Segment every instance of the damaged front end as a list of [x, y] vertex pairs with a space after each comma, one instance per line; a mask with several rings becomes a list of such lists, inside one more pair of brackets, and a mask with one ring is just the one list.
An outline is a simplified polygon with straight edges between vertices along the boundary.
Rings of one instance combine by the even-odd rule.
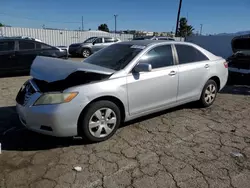
[[61, 92], [68, 88], [80, 85], [91, 83], [104, 80], [109, 78], [112, 75], [107, 75], [98, 73], [79, 71], [78, 71], [71, 74], [66, 78], [62, 80], [52, 81], [54, 82], [48, 82], [44, 80], [41, 80], [34, 78], [32, 80], [36, 85], [38, 87], [39, 91], [43, 93], [48, 92]]
[[233, 39], [231, 43], [232, 49], [232, 51], [235, 53], [227, 59], [228, 63], [229, 70], [229, 74], [231, 78], [235, 79], [244, 77], [245, 81], [250, 82], [250, 35], [246, 35], [242, 36], [238, 36], [234, 38]]
[[111, 69], [82, 62], [77, 62], [73, 61], [54, 58], [37, 56], [32, 65], [30, 74], [33, 78], [32, 80], [36, 85], [38, 90], [43, 93], [48, 92], [62, 91], [70, 87], [86, 84], [103, 80], [109, 78], [115, 71]]

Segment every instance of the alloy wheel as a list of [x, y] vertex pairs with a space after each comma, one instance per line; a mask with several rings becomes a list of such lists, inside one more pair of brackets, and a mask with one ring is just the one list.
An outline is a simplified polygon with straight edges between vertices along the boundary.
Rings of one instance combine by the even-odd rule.
[[205, 101], [207, 104], [211, 104], [215, 99], [216, 95], [216, 86], [213, 84], [209, 84], [205, 91]]
[[117, 122], [117, 118], [115, 113], [112, 109], [108, 108], [102, 108], [98, 110], [97, 110], [91, 117], [89, 121], [89, 130], [92, 136], [99, 138], [105, 137], [112, 133], [115, 127]]
[[83, 53], [83, 57], [88, 57], [90, 54], [89, 50], [85, 49], [84, 51], [83, 49], [82, 55]]

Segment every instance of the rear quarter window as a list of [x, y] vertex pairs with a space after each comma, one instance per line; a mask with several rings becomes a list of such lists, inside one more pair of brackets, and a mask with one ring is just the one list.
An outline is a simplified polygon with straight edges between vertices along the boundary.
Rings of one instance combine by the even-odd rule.
[[179, 45], [175, 45], [177, 51], [179, 62], [179, 64], [185, 64], [195, 62], [210, 60], [204, 54], [197, 49], [192, 46], [186, 45], [181, 45], [177, 44]]

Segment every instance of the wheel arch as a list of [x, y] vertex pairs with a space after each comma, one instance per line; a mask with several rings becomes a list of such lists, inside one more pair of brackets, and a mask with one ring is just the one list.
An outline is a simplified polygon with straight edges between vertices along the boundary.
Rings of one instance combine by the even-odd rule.
[[207, 80], [212, 80], [216, 82], [218, 91], [220, 90], [221, 84], [220, 78], [217, 76], [213, 76]]
[[98, 101], [105, 100], [112, 102], [117, 105], [120, 110], [121, 114], [121, 122], [123, 122], [125, 118], [125, 107], [122, 101], [118, 98], [114, 96], [108, 95], [106, 96], [104, 96], [98, 97], [89, 102], [84, 108], [80, 114], [80, 115], [77, 122], [77, 129], [78, 135], [81, 135], [82, 131], [81, 133], [82, 129], [81, 131], [79, 124], [80, 126], [80, 122], [84, 114], [88, 108], [91, 104]]
[[85, 47], [84, 45], [81, 49], [81, 53], [82, 53], [84, 49], [88, 49], [92, 55], [93, 52], [91, 48], [87, 46]]
[[205, 84], [203, 86], [202, 90], [201, 90], [199, 98], [201, 97], [202, 93], [203, 90], [206, 84], [209, 80], [211, 80], [215, 81], [215, 82], [217, 85], [218, 92], [220, 89], [220, 83], [221, 85], [220, 80], [218, 76], [213, 76], [208, 79], [207, 80]]

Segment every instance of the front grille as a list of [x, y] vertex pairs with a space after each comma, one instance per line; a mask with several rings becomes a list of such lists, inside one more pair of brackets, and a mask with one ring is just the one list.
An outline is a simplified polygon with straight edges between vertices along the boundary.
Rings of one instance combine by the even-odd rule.
[[16, 100], [17, 103], [22, 105], [26, 105], [26, 104], [29, 100], [32, 95], [36, 92], [35, 90], [29, 81], [25, 83], [20, 89], [17, 95]]

